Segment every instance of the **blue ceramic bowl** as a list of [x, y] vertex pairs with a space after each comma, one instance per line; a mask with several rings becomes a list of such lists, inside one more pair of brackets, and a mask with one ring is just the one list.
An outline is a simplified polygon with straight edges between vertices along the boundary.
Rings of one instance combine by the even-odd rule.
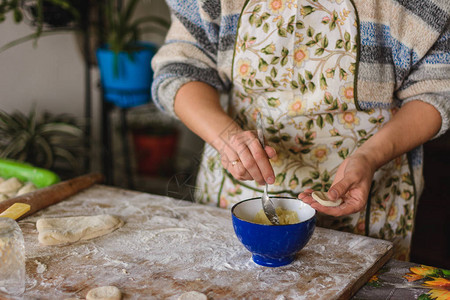
[[242, 201], [234, 205], [231, 210], [232, 214], [232, 221], [235, 233], [244, 246], [252, 253], [252, 258], [254, 262], [260, 265], [272, 267], [276, 267], [286, 265], [290, 263], [294, 260], [296, 255], [309, 241], [314, 231], [316, 222], [315, 210], [307, 204], [296, 198], [270, 197], [275, 207], [280, 207], [297, 212], [301, 223], [285, 225], [265, 225], [253, 223], [254, 216], [262, 209], [261, 198], [258, 197]]

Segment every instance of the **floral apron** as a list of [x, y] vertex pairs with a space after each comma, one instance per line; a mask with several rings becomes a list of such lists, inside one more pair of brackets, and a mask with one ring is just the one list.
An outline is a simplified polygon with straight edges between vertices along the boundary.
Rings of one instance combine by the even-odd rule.
[[[306, 188], [328, 191], [339, 165], [363, 143], [381, 128], [386, 121], [390, 119], [395, 110], [378, 109], [367, 111], [360, 111], [355, 98], [359, 40], [357, 15], [352, 2], [348, 0], [300, 0], [296, 1], [280, 0], [250, 0], [244, 5], [238, 26], [232, 70], [233, 88], [230, 95], [229, 112], [245, 130], [254, 130], [256, 126], [256, 114], [261, 111], [265, 124], [265, 139], [277, 152], [277, 157], [271, 161], [276, 177], [275, 183], [268, 188], [272, 195], [287, 195], [295, 197]], [[416, 204], [413, 178], [406, 154], [381, 167], [375, 174], [367, 206], [364, 211], [339, 218], [318, 214], [319, 226], [390, 240], [395, 243], [395, 258], [408, 259]], [[213, 204], [226, 208], [242, 200], [262, 195], [262, 188], [253, 181], [238, 181], [222, 168], [219, 155], [211, 146], [206, 145], [197, 180], [197, 197], [199, 202]]]

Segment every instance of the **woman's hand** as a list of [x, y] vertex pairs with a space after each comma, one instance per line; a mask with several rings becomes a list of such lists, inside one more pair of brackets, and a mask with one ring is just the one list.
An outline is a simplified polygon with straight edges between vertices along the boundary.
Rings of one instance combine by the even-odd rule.
[[329, 199], [333, 201], [340, 198], [344, 201], [342, 204], [336, 207], [327, 207], [323, 206], [314, 200], [311, 196], [312, 191], [314, 190], [308, 189], [299, 194], [298, 198], [311, 205], [311, 207], [323, 213], [334, 216], [341, 216], [355, 213], [364, 209], [367, 201], [374, 173], [376, 169], [366, 155], [358, 153], [355, 153], [343, 161], [339, 167], [332, 185], [327, 194]]
[[254, 131], [238, 131], [237, 133], [233, 134], [227, 139], [222, 139], [221, 146], [215, 147], [221, 153], [221, 162], [224, 168], [228, 170], [237, 180], [255, 180], [258, 184], [262, 185], [266, 183], [271, 184], [275, 181], [274, 171], [270, 163], [269, 158], [275, 157], [276, 153], [274, 148], [267, 146], [263, 149]]
[[241, 127], [227, 114], [221, 106], [218, 92], [212, 87], [205, 83], [201, 82], [189, 82], [181, 87], [177, 93], [174, 105], [174, 109], [176, 113], [186, 126], [199, 136], [206, 142], [213, 146], [221, 155], [221, 161], [223, 166], [238, 180], [254, 180], [260, 184], [266, 183], [271, 184], [275, 182], [274, 172], [268, 159], [275, 156], [276, 152], [272, 147], [268, 146], [263, 150], [254, 132], [250, 131], [243, 131]]

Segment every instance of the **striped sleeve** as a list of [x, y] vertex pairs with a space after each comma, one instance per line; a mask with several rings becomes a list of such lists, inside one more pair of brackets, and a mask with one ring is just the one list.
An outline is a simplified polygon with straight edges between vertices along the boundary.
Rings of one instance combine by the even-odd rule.
[[[221, 91], [227, 90], [230, 84], [228, 79], [217, 71], [217, 60], [219, 33], [220, 28], [217, 21], [220, 17], [220, 1], [185, 0], [181, 1], [169, 0], [167, 2], [171, 10], [172, 23], [164, 44], [152, 60], [152, 66], [155, 75], [152, 85], [152, 99], [160, 109], [175, 117], [173, 106], [176, 93], [181, 86], [192, 81], [202, 81]], [[219, 5], [212, 9], [206, 4], [219, 1]]]
[[440, 113], [442, 120], [441, 128], [435, 138], [446, 132], [450, 126], [450, 25], [448, 21], [446, 29], [425, 56], [423, 57], [415, 64], [397, 92], [397, 97], [404, 103], [416, 100], [421, 100], [434, 106]]

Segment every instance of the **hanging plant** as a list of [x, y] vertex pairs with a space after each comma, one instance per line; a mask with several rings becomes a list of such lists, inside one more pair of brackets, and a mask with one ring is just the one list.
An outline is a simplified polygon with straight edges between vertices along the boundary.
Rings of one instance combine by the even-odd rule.
[[25, 21], [35, 28], [34, 32], [30, 34], [14, 40], [0, 47], [0, 53], [19, 44], [32, 40], [36, 43], [39, 37], [62, 33], [77, 28], [80, 20], [80, 9], [85, 5], [79, 0], [0, 0], [0, 23], [6, 20], [8, 14], [13, 14], [14, 22], [18, 24]]

